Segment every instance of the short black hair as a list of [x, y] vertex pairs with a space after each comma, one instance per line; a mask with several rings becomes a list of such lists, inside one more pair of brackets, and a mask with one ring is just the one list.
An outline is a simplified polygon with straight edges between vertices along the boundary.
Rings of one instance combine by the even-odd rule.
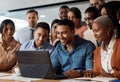
[[61, 20], [57, 19], [54, 19], [51, 24], [51, 29], [54, 24], [59, 22]]
[[75, 14], [76, 18], [80, 18], [81, 20], [81, 13], [80, 9], [76, 7], [73, 7], [68, 10], [72, 12]]
[[13, 21], [9, 19], [6, 19], [2, 21], [0, 27], [0, 32], [1, 34], [4, 28], [5, 30], [8, 24], [12, 24], [13, 25], [13, 29], [15, 32], [15, 25]]
[[69, 9], [70, 8], [66, 5], [62, 5], [64, 6], [61, 6], [59, 10], [65, 8], [65, 9]]
[[95, 7], [88, 7], [85, 11], [85, 13], [93, 13], [93, 15], [94, 19], [98, 17], [99, 16], [99, 12], [97, 8]]
[[50, 27], [48, 23], [44, 22], [40, 22], [36, 24], [38, 25], [35, 26], [35, 29], [42, 28], [48, 30], [48, 33], [50, 33]]
[[27, 10], [26, 16], [28, 13], [32, 13], [33, 11], [38, 17], [38, 12], [36, 10], [32, 9], [28, 11]]
[[74, 24], [71, 20], [67, 19], [62, 19], [64, 20], [60, 20], [58, 23], [58, 27], [60, 25], [65, 25], [69, 26], [70, 29], [73, 30], [75, 29], [75, 25]]

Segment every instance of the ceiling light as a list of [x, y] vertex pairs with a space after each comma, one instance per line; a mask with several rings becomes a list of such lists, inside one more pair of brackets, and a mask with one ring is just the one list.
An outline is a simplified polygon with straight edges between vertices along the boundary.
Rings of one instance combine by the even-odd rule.
[[43, 15], [40, 15], [41, 18], [45, 18], [47, 16]]

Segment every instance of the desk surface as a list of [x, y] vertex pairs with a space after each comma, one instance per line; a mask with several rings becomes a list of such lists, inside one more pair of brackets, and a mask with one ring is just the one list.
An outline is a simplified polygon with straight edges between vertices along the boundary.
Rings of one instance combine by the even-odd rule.
[[31, 81], [32, 82], [60, 82], [60, 80], [49, 80], [43, 79], [45, 80], [41, 80]]
[[6, 80], [0, 79], [0, 82], [24, 82], [26, 81], [22, 81], [12, 80]]
[[95, 82], [99, 81], [104, 82], [110, 82], [112, 80], [118, 79], [116, 78], [102, 77], [89, 78], [79, 77], [81, 78], [70, 79], [56, 80], [43, 79], [39, 78], [28, 78], [20, 76], [18, 76], [14, 74], [12, 74], [0, 73], [0, 82]]

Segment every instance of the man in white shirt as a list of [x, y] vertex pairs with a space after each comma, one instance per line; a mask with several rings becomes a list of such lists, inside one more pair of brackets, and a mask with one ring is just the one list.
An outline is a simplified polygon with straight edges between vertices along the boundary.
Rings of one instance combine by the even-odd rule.
[[26, 14], [27, 19], [28, 23], [28, 27], [21, 29], [15, 33], [14, 38], [22, 44], [25, 42], [30, 40], [33, 39], [33, 34], [34, 28], [38, 21], [39, 17], [38, 16], [38, 12], [35, 10], [29, 10]]

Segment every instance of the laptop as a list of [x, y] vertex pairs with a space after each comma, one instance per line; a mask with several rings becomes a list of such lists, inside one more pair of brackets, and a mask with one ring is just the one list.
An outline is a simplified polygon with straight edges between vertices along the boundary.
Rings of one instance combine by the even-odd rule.
[[53, 69], [52, 66], [50, 58], [50, 55], [48, 51], [18, 51], [17, 50], [16, 55], [18, 62], [19, 67], [21, 75], [21, 76], [26, 77], [34, 78], [38, 78], [53, 79], [59, 79], [64, 78], [64, 75], [57, 75], [55, 74]]

